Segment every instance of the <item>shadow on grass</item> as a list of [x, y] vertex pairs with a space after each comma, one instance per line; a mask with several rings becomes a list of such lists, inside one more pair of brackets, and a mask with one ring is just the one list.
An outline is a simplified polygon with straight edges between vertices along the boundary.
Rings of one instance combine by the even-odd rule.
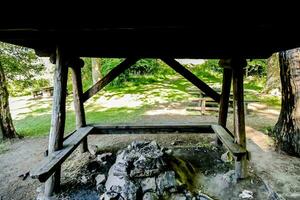
[[[98, 111], [100, 110], [94, 110], [86, 112], [87, 123], [108, 124], [124, 123], [133, 121], [144, 113], [146, 109], [146, 105], [142, 107], [132, 108], [123, 107], [119, 108], [112, 108], [104, 110]], [[17, 132], [21, 135], [26, 137], [39, 136], [44, 136], [49, 134], [51, 122], [51, 114], [41, 114], [39, 115], [28, 115], [24, 118], [19, 120], [14, 121]], [[65, 134], [69, 133], [75, 129], [75, 113], [69, 110], [66, 114]]]

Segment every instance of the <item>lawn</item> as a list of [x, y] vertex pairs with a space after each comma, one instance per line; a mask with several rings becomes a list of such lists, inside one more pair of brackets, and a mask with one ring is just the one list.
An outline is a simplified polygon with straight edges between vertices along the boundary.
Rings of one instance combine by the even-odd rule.
[[[112, 124], [133, 122], [140, 117], [147, 111], [152, 108], [161, 104], [165, 104], [177, 102], [187, 102], [191, 98], [195, 97], [187, 91], [194, 86], [179, 75], [175, 74], [168, 75], [160, 76], [147, 75], [143, 76], [132, 75], [129, 80], [121, 85], [115, 86], [112, 85], [107, 87], [85, 103], [85, 107], [87, 123]], [[19, 97], [11, 102], [11, 108], [17, 132], [26, 137], [47, 135], [49, 132], [51, 117], [51, 108], [52, 98], [31, 99], [30, 97]], [[264, 83], [261, 79], [253, 79], [251, 77], [245, 80], [245, 100], [257, 100], [267, 105], [278, 109], [280, 106], [280, 98], [260, 94]], [[201, 68], [193, 68], [193, 70], [198, 77], [213, 87], [221, 88], [222, 77], [221, 73]], [[75, 127], [75, 118], [72, 99], [72, 95], [68, 95], [67, 100], [66, 127], [65, 125], [66, 132], [71, 132]]]

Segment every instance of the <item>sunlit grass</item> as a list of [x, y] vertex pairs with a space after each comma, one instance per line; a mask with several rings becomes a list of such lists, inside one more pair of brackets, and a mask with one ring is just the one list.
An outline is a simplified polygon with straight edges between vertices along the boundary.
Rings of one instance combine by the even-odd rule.
[[[150, 110], [161, 104], [168, 104], [178, 102], [189, 102], [191, 98], [195, 98], [194, 94], [189, 93], [189, 88], [195, 87], [179, 75], [169, 74], [170, 75], [152, 76], [154, 75], [141, 76], [135, 75], [121, 85], [117, 86], [110, 86], [110, 85], [86, 102], [85, 105], [87, 123], [111, 124], [122, 123], [129, 123], [134, 121]], [[42, 99], [35, 100], [29, 99], [14, 101], [23, 103], [16, 107], [10, 106], [16, 109], [13, 114], [14, 122], [18, 133], [24, 136], [43, 136], [48, 134], [50, 129], [52, 99]], [[260, 94], [264, 83], [262, 79], [249, 77], [245, 81], [245, 89], [246, 93], [245, 100], [256, 100], [267, 105], [278, 108], [280, 105], [280, 97], [264, 96]], [[220, 88], [222, 80], [222, 73], [206, 69], [202, 67], [196, 67], [191, 69], [199, 78], [213, 87]], [[75, 117], [72, 99], [72, 94], [67, 97], [67, 107], [65, 132], [72, 132], [75, 128]]]

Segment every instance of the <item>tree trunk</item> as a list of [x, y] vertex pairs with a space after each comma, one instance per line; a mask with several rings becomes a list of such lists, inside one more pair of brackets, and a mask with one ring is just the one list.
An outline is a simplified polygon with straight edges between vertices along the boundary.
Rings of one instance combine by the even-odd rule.
[[280, 149], [290, 154], [300, 156], [300, 48], [281, 52], [279, 53], [280, 73], [282, 88], [282, 102], [280, 115], [277, 123], [274, 129], [274, 134], [276, 138], [277, 146]]
[[9, 102], [9, 94], [7, 88], [7, 84], [5, 76], [4, 71], [1, 65], [0, 66], [0, 140], [5, 139], [14, 138], [18, 137], [18, 136], [13, 125], [13, 124], [10, 111]]
[[263, 91], [265, 93], [270, 93], [272, 90], [277, 89], [280, 91], [281, 87], [280, 86], [280, 76], [279, 57], [278, 53], [274, 53], [271, 57], [268, 58], [267, 63], [267, 75], [266, 84]]
[[102, 77], [101, 74], [101, 66], [100, 59], [98, 58], [92, 58], [92, 74], [93, 84], [97, 83]]

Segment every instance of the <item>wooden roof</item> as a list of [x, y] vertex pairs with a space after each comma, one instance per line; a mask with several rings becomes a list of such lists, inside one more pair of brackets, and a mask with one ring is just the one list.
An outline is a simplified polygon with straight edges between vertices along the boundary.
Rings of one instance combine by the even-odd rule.
[[242, 56], [248, 58], [265, 58], [274, 52], [294, 48], [300, 46], [300, 31], [295, 29], [285, 29], [296, 25], [295, 20], [279, 20], [269, 17], [262, 16], [255, 12], [233, 15], [229, 16], [226, 12], [214, 12], [216, 11], [202, 13], [201, 10], [191, 15], [186, 15], [187, 12], [174, 12], [170, 14], [164, 14], [155, 10], [150, 13], [137, 12], [133, 12], [134, 15], [127, 16], [125, 11], [120, 13], [114, 19], [109, 16], [115, 14], [102, 11], [93, 16], [87, 16], [83, 14], [74, 15], [70, 16], [57, 14], [55, 18], [44, 19], [42, 14], [41, 16], [42, 20], [24, 18], [24, 16], [12, 22], [2, 21], [0, 25], [0, 40], [11, 43], [28, 47], [35, 49], [38, 55], [45, 56], [50, 56], [54, 51], [57, 45], [63, 46], [71, 53], [77, 56], [86, 57], [126, 57], [130, 56], [151, 57], [198, 58], [224, 58], [236, 56]]

